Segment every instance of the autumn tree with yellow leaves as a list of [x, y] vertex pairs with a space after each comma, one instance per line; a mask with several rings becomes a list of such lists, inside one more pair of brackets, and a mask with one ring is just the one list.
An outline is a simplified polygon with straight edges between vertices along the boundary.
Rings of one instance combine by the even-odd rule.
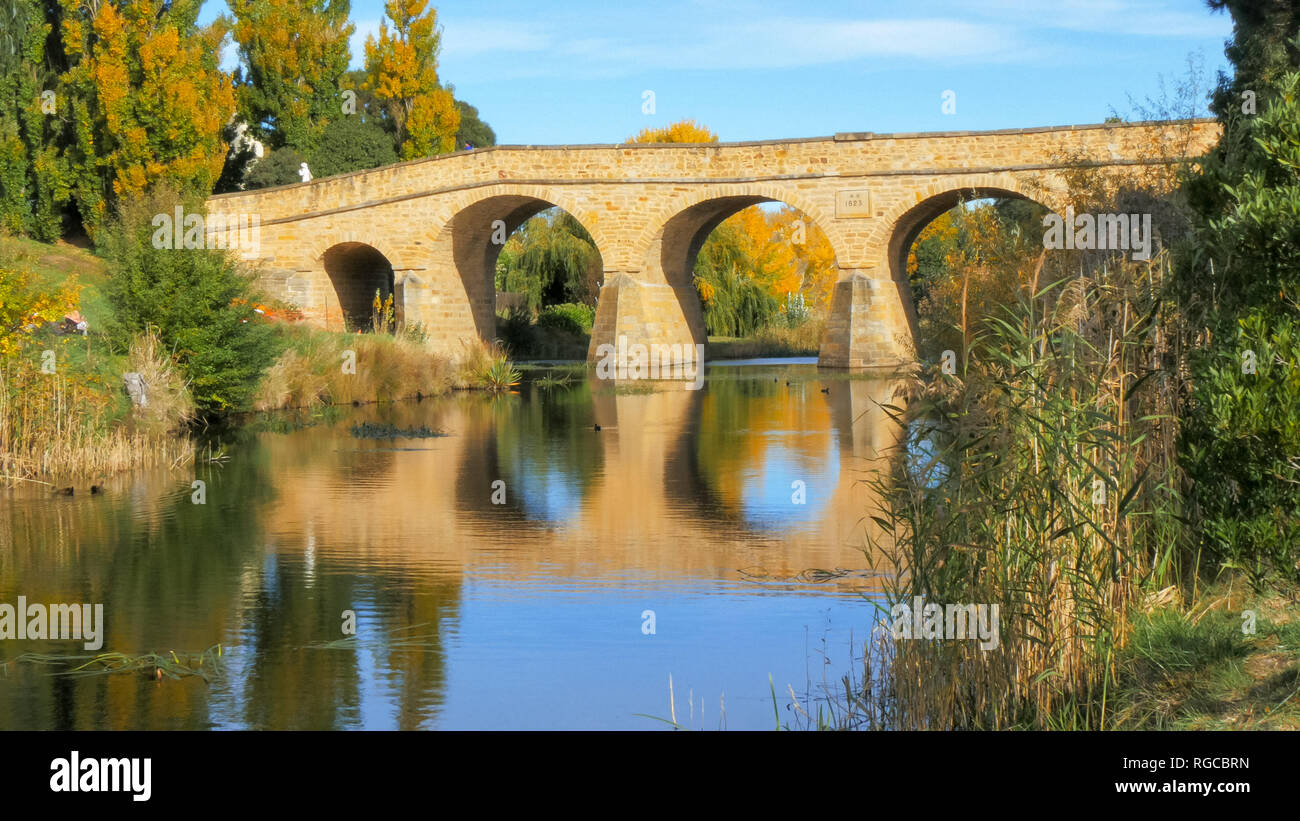
[[356, 28], [349, 20], [350, 0], [229, 0], [235, 20], [232, 33], [239, 50], [242, 65], [236, 76], [239, 110], [261, 138], [273, 148], [290, 146], [307, 154], [315, 148], [326, 125], [344, 116], [343, 84], [350, 58], [349, 40]]
[[218, 177], [228, 148], [221, 135], [236, 106], [231, 77], [219, 69], [218, 58], [226, 27], [219, 22], [207, 27], [198, 27], [199, 0], [122, 0], [88, 4], [78, 0], [59, 0], [62, 48], [69, 67], [63, 76], [59, 93], [68, 95], [71, 134], [67, 154], [71, 171], [71, 193], [87, 231], [94, 239], [115, 202], [135, 198], [160, 181], [207, 195]]
[[460, 114], [451, 93], [440, 85], [437, 72], [437, 58], [440, 47], [440, 34], [436, 26], [436, 10], [428, 6], [427, 0], [386, 0], [385, 11], [388, 20], [382, 22], [379, 37], [368, 37], [365, 48], [366, 56], [367, 89], [372, 92], [393, 122], [400, 158], [408, 160], [450, 152], [457, 147], [455, 141], [460, 124]]
[[627, 141], [640, 144], [651, 143], [718, 143], [718, 136], [706, 127], [689, 119], [676, 122], [659, 128], [647, 127]]

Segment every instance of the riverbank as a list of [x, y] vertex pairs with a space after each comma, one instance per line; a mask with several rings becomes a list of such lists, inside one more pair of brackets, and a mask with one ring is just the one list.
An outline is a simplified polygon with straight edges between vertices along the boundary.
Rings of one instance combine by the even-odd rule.
[[[497, 336], [514, 361], [525, 362], [586, 361], [589, 351], [595, 309], [580, 305], [557, 305], [543, 309], [535, 319], [525, 312], [516, 312], [507, 317], [497, 317]], [[708, 336], [705, 356], [710, 360], [731, 360], [761, 358], [784, 358], [818, 356], [825, 329], [825, 320], [813, 318], [793, 327], [770, 325], [747, 337]]]
[[[197, 408], [174, 355], [152, 333], [134, 334], [124, 351], [106, 333], [116, 320], [109, 296], [109, 263], [89, 251], [64, 243], [49, 245], [29, 240], [0, 237], [0, 293], [11, 303], [14, 316], [0, 352], [0, 483], [28, 482], [88, 489], [108, 474], [160, 465], [182, 466], [195, 458], [195, 445], [190, 435]], [[456, 389], [492, 389], [511, 382], [511, 370], [502, 351], [485, 343], [468, 349], [458, 362], [430, 351], [418, 330], [386, 334], [343, 335], [270, 319], [274, 327], [274, 342], [280, 352], [256, 382], [250, 412], [381, 402], [440, 395]], [[145, 404], [134, 403], [125, 390], [123, 374], [139, 374], [147, 396]], [[83, 333], [59, 327], [63, 314], [79, 311], [87, 323]]]
[[[1282, 595], [1253, 593], [1242, 580], [1229, 580], [1204, 590], [1192, 606], [1155, 606], [1135, 619], [1132, 637], [1121, 654], [1106, 729], [1129, 730], [1300, 730], [1300, 623], [1294, 602]], [[1062, 729], [1069, 729], [1069, 713], [1058, 716]]]

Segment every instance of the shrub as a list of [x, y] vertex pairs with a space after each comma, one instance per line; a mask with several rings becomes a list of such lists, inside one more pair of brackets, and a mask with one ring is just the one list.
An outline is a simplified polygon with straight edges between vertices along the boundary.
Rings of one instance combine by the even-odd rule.
[[538, 324], [543, 327], [565, 330], [579, 336], [590, 333], [594, 324], [595, 311], [593, 307], [578, 303], [565, 303], [544, 308], [540, 313], [538, 319]]
[[[258, 320], [253, 306], [258, 300], [248, 276], [234, 256], [218, 250], [154, 248], [152, 215], [173, 213], [182, 200], [173, 192], [160, 192], [124, 208], [104, 239], [110, 262], [108, 294], [116, 313], [108, 330], [116, 346], [125, 350], [134, 334], [154, 332], [164, 347], [173, 352], [201, 416], [246, 409], [263, 370], [275, 359], [277, 345], [272, 329]], [[185, 212], [200, 212], [200, 203], [187, 203]]]
[[300, 166], [307, 158], [293, 148], [283, 148], [272, 152], [253, 166], [245, 180], [245, 190], [252, 190], [273, 187], [301, 182], [299, 172]]

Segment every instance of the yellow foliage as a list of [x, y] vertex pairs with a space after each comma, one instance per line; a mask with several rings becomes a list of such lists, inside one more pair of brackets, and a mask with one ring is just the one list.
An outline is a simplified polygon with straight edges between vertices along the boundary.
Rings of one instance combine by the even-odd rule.
[[[219, 24], [196, 30], [183, 11], [153, 0], [131, 0], [87, 6], [79, 0], [58, 0], [63, 8], [63, 41], [70, 57], [79, 58], [61, 79], [89, 101], [89, 106], [74, 113], [78, 149], [91, 155], [72, 159], [102, 178], [99, 186], [79, 186], [79, 206], [88, 231], [94, 236], [107, 209], [102, 192], [110, 191], [120, 200], [141, 195], [147, 187], [164, 180], [209, 192], [220, 175], [228, 148], [220, 134], [236, 108], [231, 77], [217, 66], [217, 55], [226, 30]], [[88, 32], [82, 18], [87, 12], [92, 15]]]
[[664, 127], [656, 128], [648, 127], [629, 139], [628, 143], [715, 143], [719, 141], [716, 134], [706, 127], [689, 119], [676, 122]]
[[15, 356], [22, 347], [24, 339], [45, 323], [60, 320], [64, 315], [77, 307], [80, 287], [73, 281], [67, 281], [57, 290], [46, 290], [33, 284], [31, 276], [27, 271], [16, 267], [0, 266], [0, 359]]
[[822, 313], [828, 306], [838, 272], [833, 249], [826, 235], [800, 211], [786, 205], [773, 212], [755, 205], [738, 212], [723, 223], [737, 232], [744, 257], [749, 263], [747, 274], [781, 302], [794, 293], [802, 292], [812, 313]]
[[387, 108], [396, 125], [401, 156], [405, 161], [455, 150], [455, 137], [460, 125], [460, 116], [450, 92], [440, 87], [437, 72], [437, 56], [440, 46], [440, 37], [436, 30], [436, 9], [427, 8], [427, 0], [387, 0], [384, 11], [395, 27], [390, 31], [386, 21], [382, 22], [379, 37], [368, 36], [365, 47], [367, 80], [366, 85]]

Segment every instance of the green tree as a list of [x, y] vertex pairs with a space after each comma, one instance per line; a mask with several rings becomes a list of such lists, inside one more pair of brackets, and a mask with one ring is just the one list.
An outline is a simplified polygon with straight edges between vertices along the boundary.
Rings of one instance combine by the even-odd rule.
[[1211, 7], [1232, 12], [1235, 34], [1225, 50], [1235, 69], [1233, 78], [1222, 76], [1210, 106], [1223, 126], [1223, 136], [1185, 187], [1194, 213], [1194, 240], [1180, 256], [1176, 272], [1183, 309], [1189, 317], [1202, 318], [1204, 329], [1190, 358], [1192, 389], [1184, 422], [1180, 453], [1188, 476], [1187, 499], [1202, 547], [1223, 564], [1243, 569], [1260, 585], [1273, 575], [1300, 582], [1300, 436], [1300, 314], [1300, 37], [1300, 4], [1294, 0], [1265, 3], [1213, 0]]
[[331, 123], [322, 133], [318, 146], [309, 156], [309, 167], [314, 177], [321, 177], [373, 168], [398, 162], [391, 137], [379, 125], [364, 121], [360, 117], [350, 116]]
[[741, 231], [736, 225], [724, 223], [714, 230], [700, 250], [694, 267], [695, 285], [702, 299], [705, 324], [710, 335], [741, 337], [750, 335], [770, 324], [778, 312], [781, 305], [751, 273], [753, 262], [746, 250]]
[[245, 177], [244, 184], [246, 191], [297, 183], [301, 181], [299, 172], [301, 164], [307, 161], [306, 157], [293, 147], [285, 147], [271, 152], [252, 167]]
[[124, 346], [132, 334], [154, 329], [165, 346], [174, 351], [201, 415], [210, 416], [246, 409], [264, 370], [272, 363], [278, 351], [274, 331], [254, 312], [255, 292], [248, 274], [233, 255], [217, 250], [157, 247], [155, 215], [171, 215], [179, 204], [188, 213], [202, 213], [202, 199], [186, 198], [171, 190], [162, 190], [125, 205], [118, 220], [104, 234], [111, 269], [107, 292], [115, 312], [109, 333], [118, 346]]
[[483, 148], [496, 145], [496, 135], [492, 128], [485, 122], [481, 120], [477, 108], [461, 100], [456, 100], [455, 104], [460, 115], [460, 126], [455, 138], [456, 149], [463, 149], [467, 144], [477, 148]]
[[541, 306], [565, 303], [593, 303], [597, 284], [602, 270], [601, 257], [591, 236], [576, 218], [561, 209], [549, 209], [524, 223], [507, 243], [498, 260], [497, 282], [500, 289], [525, 294], [530, 308], [537, 311]]
[[356, 27], [348, 20], [350, 0], [231, 0], [230, 7], [235, 19], [233, 33], [242, 64], [237, 80], [240, 113], [254, 126], [257, 135], [273, 148], [289, 146], [310, 154], [328, 124], [344, 116], [344, 81], [350, 58], [349, 40]]
[[7, 22], [0, 36], [0, 228], [48, 241], [56, 240], [61, 230], [61, 208], [69, 198], [66, 163], [60, 158], [61, 119], [56, 75], [46, 54], [46, 43], [53, 27], [45, 20], [43, 5], [35, 0], [6, 0], [0, 3], [0, 18]]

